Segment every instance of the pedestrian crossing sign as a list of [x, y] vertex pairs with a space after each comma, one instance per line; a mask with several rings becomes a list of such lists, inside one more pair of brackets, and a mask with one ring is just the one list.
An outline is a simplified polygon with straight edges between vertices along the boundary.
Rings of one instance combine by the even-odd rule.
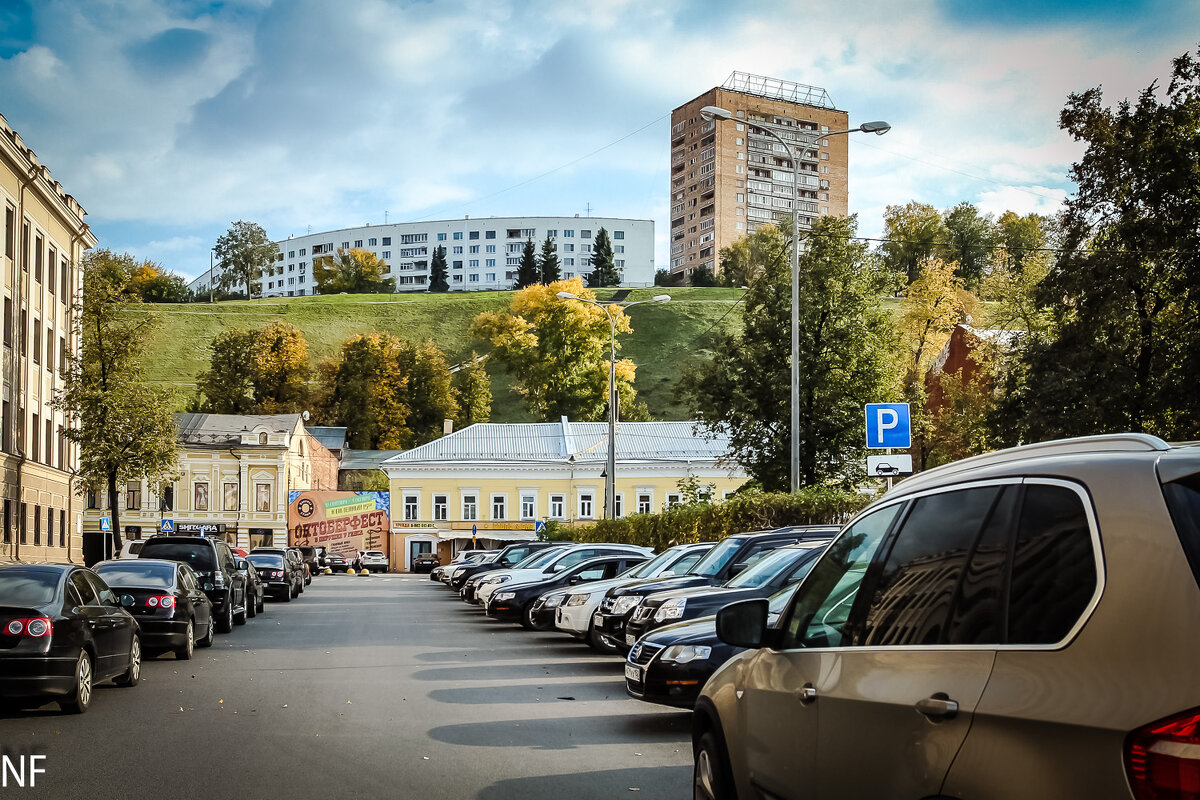
[[111, 519], [107, 517], [102, 517], [100, 520], [100, 531], [105, 532], [111, 531]]
[[160, 527], [160, 533], [174, 533], [174, 520], [165, 518], [161, 520]]

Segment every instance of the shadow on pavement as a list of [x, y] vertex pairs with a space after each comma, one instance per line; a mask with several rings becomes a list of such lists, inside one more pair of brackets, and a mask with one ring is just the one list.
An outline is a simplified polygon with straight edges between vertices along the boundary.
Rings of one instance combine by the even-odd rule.
[[[413, 656], [414, 660], [429, 663], [471, 663], [479, 661], [490, 661], [528, 659], [530, 652], [530, 644], [516, 646], [491, 647], [484, 649], [445, 650], [438, 652], [420, 653]], [[567, 658], [576, 657], [595, 659], [597, 655], [584, 645], [577, 643], [554, 644], [538, 645], [538, 654], [543, 657]], [[613, 657], [612, 663], [616, 664], [621, 663]]]
[[585, 800], [631, 796], [631, 790], [636, 789], [643, 798], [685, 798], [691, 794], [691, 766], [636, 768], [522, 778], [499, 781], [484, 789], [475, 796], [477, 800], [510, 800], [515, 797], [527, 800], [560, 800], [565, 797]]
[[621, 676], [623, 668], [622, 662], [614, 660], [583, 660], [572, 662], [552, 662], [544, 665], [533, 662], [522, 664], [432, 668], [413, 673], [412, 677], [417, 680], [444, 682], [474, 680], [487, 681], [509, 679], [535, 678], [586, 677], [600, 675]]
[[593, 682], [571, 685], [556, 683], [548, 683], [543, 686], [527, 685], [491, 686], [433, 690], [427, 694], [429, 698], [438, 702], [453, 704], [496, 704], [569, 703], [573, 701], [592, 701], [610, 699], [626, 699], [625, 680], [616, 680], [611, 682]]
[[[680, 742], [682, 746], [690, 741], [691, 712], [627, 715], [610, 715], [470, 723], [435, 727], [428, 732], [429, 738], [450, 744], [489, 747], [516, 747], [546, 750], [562, 750], [600, 744], [618, 744]], [[558, 797], [569, 796], [565, 792]]]

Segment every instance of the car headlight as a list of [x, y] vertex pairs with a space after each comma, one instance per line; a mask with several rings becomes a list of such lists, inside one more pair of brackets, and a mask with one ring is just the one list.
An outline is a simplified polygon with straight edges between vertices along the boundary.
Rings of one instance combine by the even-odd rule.
[[566, 599], [565, 605], [572, 607], [585, 605], [591, 595], [587, 594], [571, 594]]
[[515, 592], [498, 592], [493, 595], [493, 600], [498, 601], [512, 600], [515, 596]]
[[662, 661], [668, 661], [676, 663], [686, 663], [697, 660], [704, 660], [710, 657], [712, 648], [708, 646], [678, 645], [674, 645], [667, 648], [661, 657]]
[[614, 614], [624, 614], [638, 605], [644, 598], [641, 596], [622, 596], [617, 599], [612, 610]]
[[565, 598], [565, 594], [554, 594], [546, 597], [544, 604], [544, 607], [556, 607], [562, 604]]
[[678, 619], [682, 617], [686, 602], [686, 598], [674, 598], [666, 601], [658, 610], [654, 615], [654, 619], [660, 622], [671, 619]]

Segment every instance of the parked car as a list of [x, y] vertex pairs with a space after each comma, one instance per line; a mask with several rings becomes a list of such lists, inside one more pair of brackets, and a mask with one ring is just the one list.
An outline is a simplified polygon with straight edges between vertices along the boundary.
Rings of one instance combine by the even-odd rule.
[[768, 531], [741, 533], [727, 537], [705, 554], [687, 575], [662, 577], [608, 590], [600, 606], [600, 617], [596, 626], [604, 640], [622, 653], [627, 653], [636, 638], [625, 632], [626, 625], [636, 609], [648, 595], [663, 591], [699, 586], [720, 586], [772, 550], [785, 545], [808, 539], [825, 539], [837, 533], [837, 526], [820, 525], [787, 527]]
[[543, 560], [522, 569], [517, 568], [493, 571], [480, 580], [476, 592], [476, 599], [486, 607], [487, 600], [502, 584], [510, 582], [517, 583], [535, 582], [551, 577], [557, 573], [582, 562], [603, 555], [634, 554], [648, 557], [654, 555], [649, 548], [631, 545], [604, 543], [593, 544], [589, 543], [568, 546], [552, 552]]
[[145, 540], [126, 540], [122, 545], [118, 558], [121, 559], [136, 559]]
[[308, 571], [308, 578], [305, 585], [311, 583], [311, 577], [322, 572], [322, 568], [319, 562], [319, 556], [316, 548], [309, 546], [297, 546], [295, 549], [299, 554]]
[[[491, 578], [493, 574], [497, 574], [500, 570], [496, 565], [500, 560], [499, 558], [485, 570], [477, 572], [463, 582], [459, 591], [460, 598], [469, 603], [478, 603], [477, 590], [484, 580]], [[552, 547], [536, 549], [523, 560], [514, 565], [513, 569], [522, 569], [531, 568], [557, 557], [559, 552], [570, 546], [561, 542]]]
[[389, 570], [388, 556], [379, 550], [368, 550], [362, 552], [359, 557], [358, 566], [359, 570], [366, 569], [372, 573], [378, 572], [385, 573]]
[[631, 569], [613, 579], [571, 588], [555, 611], [555, 628], [585, 641], [597, 652], [616, 652], [613, 647], [604, 643], [596, 626], [596, 612], [607, 591], [612, 588], [662, 576], [686, 574], [713, 544], [712, 542], [678, 545]]
[[114, 560], [100, 562], [92, 568], [114, 591], [134, 598], [128, 609], [137, 621], [142, 639], [143, 655], [148, 658], [169, 650], [180, 660], [190, 660], [195, 646], [208, 647], [214, 642], [215, 627], [211, 601], [201, 588], [198, 576], [187, 564], [175, 561], [140, 558], [136, 560]]
[[544, 603], [538, 604], [539, 599], [548, 592], [566, 587], [613, 578], [633, 566], [638, 565], [649, 559], [646, 553], [626, 553], [598, 556], [554, 572], [538, 580], [521, 583], [509, 582], [492, 594], [485, 608], [485, 614], [497, 619], [517, 621], [527, 629], [547, 630], [553, 626], [553, 609], [543, 615]]
[[465, 564], [455, 568], [451, 574], [449, 585], [456, 591], [460, 591], [467, 580], [480, 573], [494, 570], [514, 567], [538, 551], [552, 547], [561, 546], [562, 543], [533, 541], [515, 543], [502, 549], [494, 560], [472, 564]]
[[628, 621], [626, 626], [627, 640], [631, 637], [636, 641], [648, 632], [664, 625], [715, 614], [721, 607], [737, 601], [771, 596], [781, 589], [799, 581], [808, 573], [818, 557], [828, 546], [830, 539], [816, 539], [785, 546], [770, 552], [720, 587], [697, 587], [659, 592], [647, 596]]
[[55, 699], [64, 711], [82, 713], [90, 707], [95, 684], [111, 679], [121, 686], [135, 686], [141, 677], [141, 641], [137, 622], [120, 601], [134, 602], [130, 596], [119, 599], [97, 574], [80, 566], [53, 564], [16, 564], [0, 566], [0, 698], [13, 705], [40, 705]]
[[[627, 656], [625, 675], [627, 693], [631, 696], [648, 702], [682, 708], [692, 708], [708, 678], [723, 664], [744, 649], [724, 643], [717, 636], [715, 614], [660, 627], [639, 638]], [[791, 584], [768, 598], [769, 624], [774, 625], [799, 584]]]
[[330, 552], [326, 554], [326, 566], [333, 571], [341, 571], [346, 572], [353, 568], [353, 559], [349, 558], [341, 554]]
[[246, 578], [247, 592], [247, 617], [252, 618], [264, 610], [266, 589], [262, 579], [254, 565], [249, 561], [248, 557], [238, 557], [235, 563], [237, 570]]
[[289, 561], [284, 554], [276, 552], [252, 550], [247, 559], [260, 577], [264, 586], [264, 592], [279, 600], [287, 602], [297, 596], [302, 578], [296, 571], [295, 565]]
[[1191, 633], [1200, 623], [1200, 446], [1171, 446], [1150, 435], [1122, 434], [1043, 443], [994, 452], [920, 473], [905, 480], [853, 520], [822, 556], [771, 629], [765, 600], [742, 601], [723, 608], [716, 617], [717, 633], [726, 644], [749, 649], [719, 668], [702, 690], [693, 718], [695, 797], [796, 796], [798, 791], [824, 798], [1018, 797], [1031, 799], [1187, 798], [1200, 771], [1200, 687], [1194, 678], [1200, 643]]
[[500, 551], [496, 550], [469, 550], [460, 552], [447, 564], [434, 567], [430, 573], [431, 580], [436, 580], [446, 584], [450, 583], [450, 575], [457, 567], [494, 561]]
[[440, 559], [437, 553], [432, 551], [419, 553], [412, 557], [411, 566], [413, 573], [427, 572], [432, 573], [434, 569], [441, 565]]
[[327, 565], [326, 561], [327, 555], [327, 549], [323, 546], [315, 546], [314, 549], [317, 559], [317, 567], [323, 572]]
[[289, 565], [289, 578], [297, 581], [293, 597], [303, 593], [305, 585], [311, 582], [311, 576], [308, 572], [299, 551], [295, 548], [260, 547], [252, 549], [251, 553], [273, 553], [281, 555], [286, 559]]
[[246, 578], [236, 570], [236, 558], [228, 545], [223, 540], [206, 537], [179, 535], [165, 535], [146, 539], [138, 558], [166, 559], [186, 563], [196, 572], [203, 590], [212, 602], [218, 633], [230, 632], [234, 624], [245, 624], [247, 617]]

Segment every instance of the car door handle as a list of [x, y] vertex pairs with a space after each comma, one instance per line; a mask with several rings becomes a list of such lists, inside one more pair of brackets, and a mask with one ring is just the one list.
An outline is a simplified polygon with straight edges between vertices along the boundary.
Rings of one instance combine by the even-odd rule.
[[916, 711], [935, 721], [953, 718], [957, 714], [959, 707], [957, 702], [948, 698], [945, 694], [939, 693], [933, 696], [918, 701], [915, 705]]
[[812, 683], [806, 683], [794, 694], [802, 705], [808, 705], [815, 701], [818, 695], [816, 688]]

